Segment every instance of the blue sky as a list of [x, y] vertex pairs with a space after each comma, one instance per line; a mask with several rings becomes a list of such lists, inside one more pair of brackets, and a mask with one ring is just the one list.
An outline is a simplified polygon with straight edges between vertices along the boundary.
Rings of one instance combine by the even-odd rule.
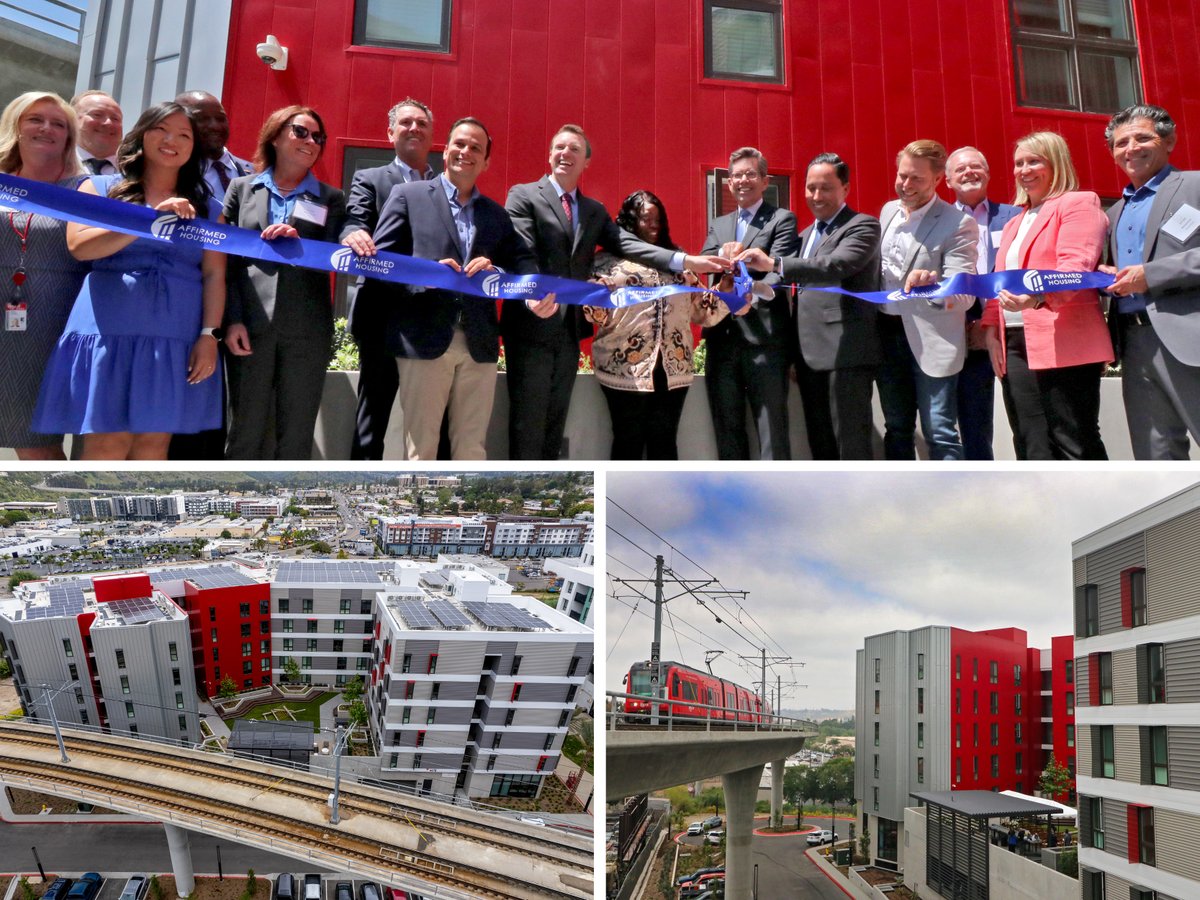
[[[76, 27], [82, 24], [73, 10], [86, 11], [87, 4], [86, 0], [63, 0], [57, 3], [52, 3], [47, 0], [12, 0], [12, 5], [19, 8], [15, 10], [9, 6], [0, 6], [0, 31], [4, 27], [3, 19], [9, 19], [35, 29], [73, 42], [77, 41]], [[70, 27], [64, 27], [53, 23], [69, 23]], [[37, 16], [44, 16], [52, 21], [48, 22]], [[36, 13], [37, 17], [28, 13]]]
[[[734, 591], [748, 590], [740, 612], [732, 599], [720, 600], [722, 618], [772, 653], [806, 663], [803, 668], [780, 669], [783, 681], [808, 686], [784, 691], [785, 708], [853, 708], [854, 653], [866, 635], [935, 623], [973, 629], [1013, 626], [1026, 629], [1034, 646], [1048, 647], [1050, 636], [1071, 633], [1071, 541], [1200, 480], [1191, 471], [1106, 471], [1089, 472], [978, 472], [608, 473], [606, 494]], [[621, 690], [621, 676], [634, 659], [649, 657], [652, 606], [612, 580], [612, 576], [649, 577], [654, 553], [663, 552], [669, 565], [685, 577], [704, 577], [694, 564], [661, 543], [611, 502], [608, 506], [607, 689]], [[725, 649], [712, 671], [748, 684], [759, 677], [734, 664], [732, 657], [757, 653], [750, 643], [688, 596], [667, 604], [673, 627], [664, 628], [663, 656], [703, 668], [705, 649]], [[637, 542], [637, 550], [613, 531]]]

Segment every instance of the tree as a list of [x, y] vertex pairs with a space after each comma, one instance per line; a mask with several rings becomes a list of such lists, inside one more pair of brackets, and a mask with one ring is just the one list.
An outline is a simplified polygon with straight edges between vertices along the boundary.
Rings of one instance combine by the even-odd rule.
[[17, 586], [26, 581], [37, 580], [39, 576], [31, 571], [25, 570], [17, 570], [9, 577], [9, 589], [14, 591]]
[[716, 814], [720, 815], [720, 810], [724, 803], [724, 796], [723, 789], [719, 787], [713, 787], [707, 789], [701, 793], [697, 799], [700, 807], [706, 809], [711, 806]]
[[368, 720], [368, 712], [364, 702], [360, 699], [350, 704], [349, 713], [349, 719], [351, 728], [365, 726]]
[[233, 679], [227, 674], [221, 681], [218, 688], [218, 697], [222, 699], [230, 699], [237, 695], [237, 686]]
[[323, 541], [314, 541], [310, 546], [310, 551], [317, 554], [329, 554], [333, 552], [333, 548], [327, 543]]
[[291, 682], [298, 682], [300, 677], [300, 666], [293, 657], [288, 657], [285, 661], [283, 666], [285, 675], [285, 680]]
[[352, 704], [361, 698], [363, 693], [364, 687], [362, 676], [357, 675], [342, 687], [342, 695], [345, 702]]
[[1055, 797], [1067, 794], [1074, 786], [1074, 780], [1066, 767], [1058, 763], [1055, 757], [1051, 755], [1038, 782], [1038, 789], [1044, 796]]
[[348, 559], [348, 555], [345, 549], [339, 548], [337, 555], [337, 559], [344, 560]]
[[232, 538], [232, 532], [228, 529], [223, 529], [220, 535], [221, 538], [227, 540]]
[[820, 783], [818, 771], [810, 766], [795, 766], [785, 769], [784, 785], [783, 789], [785, 798], [797, 808], [797, 817], [796, 828], [800, 829], [803, 819], [803, 809], [805, 801], [816, 799], [820, 792]]

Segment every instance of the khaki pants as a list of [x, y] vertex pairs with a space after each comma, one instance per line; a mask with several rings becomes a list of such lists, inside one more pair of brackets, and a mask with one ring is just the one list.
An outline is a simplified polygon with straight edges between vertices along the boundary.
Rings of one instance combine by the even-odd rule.
[[497, 370], [495, 361], [480, 363], [472, 360], [462, 329], [456, 329], [451, 344], [442, 356], [431, 360], [398, 358], [399, 389], [397, 399], [403, 416], [404, 458], [411, 460], [436, 460], [443, 414], [449, 409], [449, 433], [453, 460], [486, 460], [485, 440], [493, 406]]

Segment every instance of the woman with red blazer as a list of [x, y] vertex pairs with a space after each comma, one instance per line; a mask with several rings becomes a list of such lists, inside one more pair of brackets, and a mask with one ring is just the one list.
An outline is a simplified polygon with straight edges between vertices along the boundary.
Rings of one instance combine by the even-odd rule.
[[[987, 303], [982, 320], [994, 370], [999, 378], [1018, 459], [1107, 459], [1098, 424], [1100, 379], [1104, 366], [1115, 358], [1097, 289], [1017, 295], [1005, 290]], [[1054, 132], [1036, 132], [1019, 140], [1014, 151], [1015, 204], [1025, 209], [1005, 225], [997, 255], [996, 270], [1042, 269], [1081, 272], [1095, 271], [1104, 249], [1108, 224], [1096, 193], [1077, 191], [1078, 181], [1065, 140]]]

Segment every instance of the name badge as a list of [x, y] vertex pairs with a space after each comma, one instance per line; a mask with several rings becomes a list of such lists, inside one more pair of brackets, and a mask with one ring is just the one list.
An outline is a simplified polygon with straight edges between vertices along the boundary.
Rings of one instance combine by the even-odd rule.
[[11, 332], [22, 332], [26, 331], [27, 325], [27, 308], [23, 305], [13, 307], [5, 307], [5, 330]]
[[310, 199], [298, 198], [295, 203], [293, 210], [293, 219], [307, 221], [319, 226], [325, 226], [327, 219], [328, 207]]
[[1176, 211], [1169, 221], [1161, 227], [1161, 231], [1182, 243], [1187, 242], [1200, 226], [1200, 211], [1190, 205], [1185, 203]]

